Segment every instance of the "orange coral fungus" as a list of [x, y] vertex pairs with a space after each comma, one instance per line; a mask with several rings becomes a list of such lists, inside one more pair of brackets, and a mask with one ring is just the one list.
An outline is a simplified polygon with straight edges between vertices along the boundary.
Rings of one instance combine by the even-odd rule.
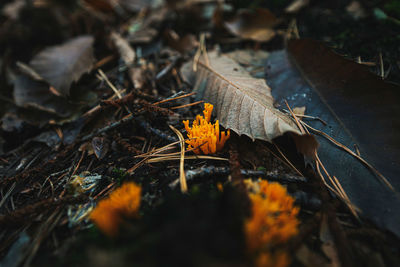
[[252, 214], [245, 224], [245, 231], [248, 251], [256, 257], [256, 266], [287, 266], [289, 261], [287, 254], [283, 251], [277, 251], [273, 254], [269, 250], [284, 243], [297, 234], [299, 222], [297, 216], [299, 209], [294, 206], [294, 200], [287, 192], [285, 187], [277, 183], [270, 183], [266, 181], [253, 182], [249, 179], [246, 183], [249, 191], [249, 196], [252, 206]]
[[192, 127], [189, 126], [189, 120], [183, 121], [189, 140], [185, 141], [188, 145], [188, 149], [193, 149], [194, 153], [199, 154], [202, 152], [204, 154], [215, 153], [223, 148], [225, 142], [229, 139], [230, 135], [229, 129], [226, 134], [223, 130], [220, 132], [218, 119], [213, 125], [210, 121], [213, 105], [205, 102], [204, 107], [204, 112], [203, 110], [204, 117], [200, 115], [197, 115], [194, 121]]
[[141, 196], [141, 187], [134, 183], [130, 182], [123, 185], [111, 193], [109, 197], [100, 201], [97, 206], [93, 211], [90, 216], [91, 220], [106, 234], [110, 236], [115, 236], [118, 232], [118, 228], [124, 217], [136, 217], [140, 206]]

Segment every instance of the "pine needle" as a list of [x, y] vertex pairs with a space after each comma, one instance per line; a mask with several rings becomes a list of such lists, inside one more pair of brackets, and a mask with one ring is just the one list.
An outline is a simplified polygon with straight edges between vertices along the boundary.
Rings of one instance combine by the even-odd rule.
[[171, 125], [168, 126], [177, 134], [177, 135], [180, 141], [181, 150], [180, 159], [180, 178], [181, 192], [183, 193], [187, 193], [188, 189], [187, 186], [185, 173], [184, 168], [185, 149], [185, 140], [181, 132]]

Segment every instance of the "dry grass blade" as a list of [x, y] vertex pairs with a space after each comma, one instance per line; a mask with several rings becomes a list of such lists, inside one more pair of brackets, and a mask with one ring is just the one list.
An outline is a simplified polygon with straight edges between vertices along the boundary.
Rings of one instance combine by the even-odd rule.
[[112, 84], [104, 73], [100, 68], [98, 71], [98, 72], [100, 75], [106, 82], [109, 86], [114, 92], [118, 97], [120, 100], [122, 97], [122, 96], [117, 88]]
[[180, 141], [176, 141], [160, 148], [152, 150], [148, 152], [144, 153], [140, 155], [135, 156], [135, 158], [138, 158], [150, 156], [157, 154], [157, 153], [165, 151], [174, 148], [172, 147], [179, 143], [180, 143]]
[[[186, 156], [185, 159], [188, 160], [205, 159], [216, 160], [229, 161], [229, 159], [218, 157], [209, 156], [201, 155], [197, 155], [195, 156]], [[159, 157], [146, 160], [146, 163], [155, 163], [159, 162], [168, 161], [179, 160], [180, 158], [181, 157], [173, 156], [168, 156], [166, 157]]]
[[348, 153], [356, 158], [366, 166], [380, 178], [381, 180], [390, 190], [395, 191], [394, 187], [391, 184], [380, 172], [366, 161], [359, 155], [351, 150], [347, 147], [337, 141], [327, 134], [321, 131], [314, 128], [303, 122], [302, 123], [303, 125], [311, 130], [316, 133], [324, 137], [331, 142]]
[[197, 65], [199, 61], [202, 54], [203, 54], [205, 59], [205, 63], [208, 67], [210, 65], [207, 53], [205, 42], [205, 34], [203, 33], [201, 34], [200, 35], [199, 46], [194, 57], [193, 63], [192, 66], [193, 71], [197, 72]]
[[203, 101], [198, 101], [196, 102], [187, 104], [173, 107], [171, 107], [171, 110], [177, 109], [184, 108], [196, 105], [203, 103], [205, 102]]
[[185, 149], [185, 141], [183, 136], [181, 132], [171, 125], [168, 126], [177, 134], [177, 135], [180, 141], [181, 150], [180, 159], [180, 181], [181, 191], [182, 193], [186, 193], [188, 189], [187, 187], [185, 171], [184, 172], [184, 167]]
[[5, 203], [8, 198], [12, 193], [16, 185], [16, 182], [14, 182], [11, 186], [7, 192], [3, 197], [0, 202], [0, 209], [4, 203]]
[[[139, 155], [135, 156], [135, 158], [139, 158], [148, 157], [146, 158], [153, 157], [166, 157], [180, 155], [181, 152], [179, 151], [180, 152], [175, 152], [163, 154], [158, 153], [149, 155]], [[196, 148], [187, 149], [186, 152], [189, 152], [194, 150], [198, 148], [199, 147], [194, 147]], [[185, 139], [185, 141], [187, 140], [191, 140], [189, 139]], [[169, 148], [170, 149], [165, 149], [167, 150], [171, 149]], [[180, 142], [179, 140], [178, 142]]]
[[295, 172], [301, 176], [303, 176], [303, 175], [290, 161], [284, 154], [276, 144], [274, 144], [274, 146], [286, 162]]
[[285, 99], [285, 103], [290, 113], [293, 117], [296, 123], [302, 134], [305, 134], [306, 133], [303, 127], [299, 121], [297, 117], [290, 107], [287, 101]]
[[[342, 200], [348, 207], [351, 212], [357, 220], [360, 220], [358, 214], [357, 214], [360, 210], [351, 202], [339, 181], [334, 175], [333, 179], [326, 169], [319, 157], [316, 149], [314, 152], [314, 158], [317, 172], [326, 187], [330, 190]], [[286, 100], [285, 102], [291, 115], [294, 119], [297, 125], [303, 134], [310, 134], [307, 128], [303, 127], [304, 122], [298, 119], [296, 115], [292, 110]], [[326, 181], [323, 174], [320, 170], [320, 166], [322, 168], [325, 174], [334, 188], [331, 187]]]
[[130, 174], [134, 172], [135, 170], [141, 166], [146, 163], [147, 159], [151, 156], [149, 156], [143, 159], [139, 162], [129, 169], [126, 171]]

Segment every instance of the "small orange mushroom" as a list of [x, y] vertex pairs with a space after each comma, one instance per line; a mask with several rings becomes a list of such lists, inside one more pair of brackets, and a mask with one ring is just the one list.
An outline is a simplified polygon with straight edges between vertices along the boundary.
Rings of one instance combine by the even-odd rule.
[[218, 151], [222, 150], [223, 146], [230, 136], [230, 130], [220, 132], [218, 119], [213, 125], [210, 121], [213, 108], [213, 105], [205, 102], [203, 111], [204, 117], [198, 114], [193, 122], [192, 127], [189, 126], [189, 120], [183, 121], [189, 140], [185, 141], [188, 145], [188, 149], [193, 149], [194, 153], [199, 154], [203, 153], [204, 154], [216, 153]]

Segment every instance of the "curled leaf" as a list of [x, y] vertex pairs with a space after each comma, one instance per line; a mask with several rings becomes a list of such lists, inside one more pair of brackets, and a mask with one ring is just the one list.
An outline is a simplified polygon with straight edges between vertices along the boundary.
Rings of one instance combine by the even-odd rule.
[[89, 72], [92, 68], [94, 60], [93, 49], [94, 38], [91, 36], [81, 36], [70, 40], [63, 44], [58, 46], [48, 47], [38, 54], [31, 60], [30, 65], [38, 74], [59, 92], [59, 94], [65, 96], [69, 94], [70, 87], [72, 83], [78, 81], [83, 74]]

